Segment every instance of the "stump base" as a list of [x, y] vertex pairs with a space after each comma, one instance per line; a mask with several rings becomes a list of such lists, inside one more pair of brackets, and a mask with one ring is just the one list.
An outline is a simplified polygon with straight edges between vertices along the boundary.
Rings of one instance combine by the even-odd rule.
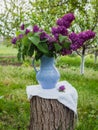
[[47, 99], [41, 98], [37, 96], [34, 96], [30, 101], [30, 125], [29, 130], [74, 130], [75, 119], [75, 115], [73, 111], [66, 107], [62, 104], [56, 100], [54, 99]]

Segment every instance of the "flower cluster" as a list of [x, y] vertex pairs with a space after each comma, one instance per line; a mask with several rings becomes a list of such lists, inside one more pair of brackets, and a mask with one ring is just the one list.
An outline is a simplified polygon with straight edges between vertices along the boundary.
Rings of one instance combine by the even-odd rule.
[[57, 25], [67, 27], [65, 28], [69, 28], [71, 24], [71, 23], [75, 18], [73, 14], [71, 13], [67, 13], [69, 14], [66, 14], [61, 18], [57, 20]]
[[74, 13], [70, 13], [66, 14], [62, 17], [56, 20], [56, 26], [51, 28], [51, 32], [52, 33], [48, 34], [42, 29], [41, 29], [36, 25], [33, 26], [32, 29], [30, 29], [26, 28], [24, 24], [21, 25], [20, 30], [17, 34], [18, 34], [17, 36], [12, 39], [12, 43], [17, 45], [19, 49], [18, 52], [18, 57], [24, 59], [25, 56], [32, 56], [34, 55], [36, 59], [36, 60], [41, 58], [40, 57], [44, 55], [52, 57], [54, 57], [58, 55], [66, 55], [70, 54], [78, 49], [82, 46], [83, 46], [84, 42], [85, 42], [90, 39], [95, 37], [95, 33], [93, 31], [89, 30], [82, 32], [81, 32], [77, 34], [73, 32], [71, 33], [69, 33], [68, 29], [71, 25], [72, 22], [75, 18], [76, 17], [72, 14]]
[[63, 35], [64, 36], [68, 36], [68, 32], [67, 28], [69, 28], [72, 22], [75, 18], [73, 14], [71, 13], [67, 14], [65, 14], [62, 18], [58, 19], [56, 23], [57, 23], [58, 26], [56, 27], [52, 27], [52, 33], [57, 40], [59, 39], [59, 34]]
[[65, 45], [66, 43], [65, 44], [63, 40], [62, 43], [59, 44], [63, 44], [63, 48], [61, 50], [61, 54], [64, 55], [70, 54], [73, 52], [71, 51], [76, 51], [78, 49], [82, 46], [83, 46], [83, 43], [88, 40], [94, 37], [95, 35], [96, 34], [92, 31], [90, 30], [83, 32], [79, 32], [81, 33], [77, 34], [73, 32], [70, 34], [68, 34], [68, 30], [67, 30], [70, 26], [72, 22], [75, 18], [73, 14], [71, 13], [67, 13], [69, 14], [65, 14], [62, 18], [58, 19], [56, 23], [57, 23], [58, 26], [56, 27], [52, 27], [52, 33], [56, 39], [57, 40], [59, 41], [60, 35], [65, 36], [67, 36], [68, 37], [67, 42], [66, 40], [68, 46]]
[[84, 42], [92, 38], [94, 38], [95, 34], [95, 33], [90, 30], [86, 30], [88, 31], [80, 32], [79, 34], [73, 33], [70, 34], [69, 37], [72, 42], [71, 47], [72, 50], [75, 51], [82, 46]]

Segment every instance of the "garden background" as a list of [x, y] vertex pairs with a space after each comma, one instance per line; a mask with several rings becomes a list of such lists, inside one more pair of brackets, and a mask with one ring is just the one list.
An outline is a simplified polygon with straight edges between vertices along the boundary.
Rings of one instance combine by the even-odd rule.
[[[48, 32], [51, 26], [53, 26], [57, 18], [69, 12], [73, 12], [76, 18], [70, 30], [75, 30], [75, 32], [79, 32], [84, 30], [91, 29], [96, 32], [96, 36], [94, 40], [87, 42], [81, 49], [69, 56], [58, 57], [56, 61], [56, 65], [60, 72], [61, 76], [60, 80], [66, 80], [74, 86], [78, 92], [78, 120], [77, 125], [75, 130], [98, 130], [98, 63], [97, 59], [98, 51], [98, 39], [97, 41], [98, 33], [98, 5], [97, 0], [53, 0], [55, 1], [49, 0], [40, 0], [36, 1], [28, 0], [29, 1], [23, 0], [3, 0], [5, 1], [0, 0], [1, 9], [0, 12], [0, 130], [24, 130], [28, 129], [29, 125], [30, 111], [30, 104], [26, 94], [26, 85], [37, 84], [35, 77], [35, 73], [33, 68], [31, 64], [33, 58], [27, 58], [26, 61], [18, 61], [17, 56], [17, 48], [11, 44], [11, 39], [15, 34], [16, 30], [18, 30], [21, 24], [24, 23], [28, 26], [29, 24], [34, 25], [36, 24], [43, 28]], [[81, 74], [80, 68], [81, 62], [84, 67]], [[38, 67], [40, 62], [37, 62]]]

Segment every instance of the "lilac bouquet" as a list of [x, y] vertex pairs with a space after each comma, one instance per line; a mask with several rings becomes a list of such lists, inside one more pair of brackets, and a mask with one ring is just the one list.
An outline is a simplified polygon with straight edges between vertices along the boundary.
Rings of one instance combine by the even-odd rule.
[[55, 57], [59, 55], [68, 55], [80, 48], [81, 48], [86, 41], [95, 37], [95, 32], [91, 31], [93, 30], [89, 30], [82, 32], [81, 32], [77, 34], [74, 32], [69, 33], [68, 28], [71, 26], [72, 22], [75, 18], [74, 14], [73, 13], [70, 13], [66, 14], [62, 17], [56, 20], [56, 26], [51, 28], [51, 32], [52, 33], [48, 34], [42, 29], [41, 29], [36, 25], [33, 26], [31, 30], [27, 28], [26, 28], [24, 24], [21, 25], [20, 29], [21, 30], [17, 32], [17, 36], [12, 39], [12, 43], [17, 45], [18, 47], [18, 58], [22, 58], [25, 59], [25, 56], [31, 56], [31, 58], [34, 54], [36, 60], [37, 60], [44, 55], [51, 57]]

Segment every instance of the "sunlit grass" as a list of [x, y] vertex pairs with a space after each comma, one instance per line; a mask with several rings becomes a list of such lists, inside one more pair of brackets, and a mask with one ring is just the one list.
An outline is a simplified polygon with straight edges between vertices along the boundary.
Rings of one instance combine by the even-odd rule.
[[0, 44], [0, 56], [16, 56], [17, 54], [17, 49], [12, 46], [8, 46], [8, 47], [4, 45]]

